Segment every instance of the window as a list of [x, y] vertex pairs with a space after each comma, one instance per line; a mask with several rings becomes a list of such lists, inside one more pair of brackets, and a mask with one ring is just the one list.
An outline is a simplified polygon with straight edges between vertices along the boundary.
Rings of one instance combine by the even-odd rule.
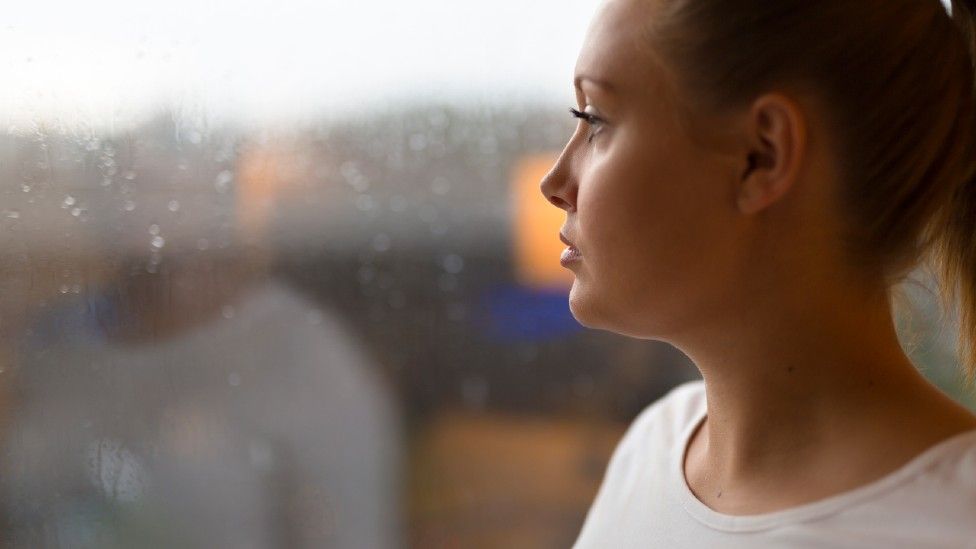
[[[568, 546], [575, 537], [614, 446], [630, 418], [668, 388], [697, 374], [685, 358], [669, 347], [580, 328], [565, 306], [569, 279], [558, 267], [560, 214], [538, 194], [538, 180], [575, 125], [564, 109], [575, 102], [571, 84], [574, 56], [597, 0], [502, 2], [395, 1], [95, 2], [34, 2], [8, 6], [0, 41], [6, 76], [0, 99], [6, 130], [0, 137], [0, 448], [0, 510], [5, 542], [12, 547], [293, 547]], [[931, 352], [931, 364], [951, 361]]]

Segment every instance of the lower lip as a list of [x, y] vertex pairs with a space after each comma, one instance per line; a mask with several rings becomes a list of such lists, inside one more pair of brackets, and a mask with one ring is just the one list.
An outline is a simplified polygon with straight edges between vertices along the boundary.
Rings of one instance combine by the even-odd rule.
[[579, 251], [575, 247], [571, 246], [563, 250], [560, 260], [561, 266], [566, 266], [570, 264], [581, 260], [582, 257]]

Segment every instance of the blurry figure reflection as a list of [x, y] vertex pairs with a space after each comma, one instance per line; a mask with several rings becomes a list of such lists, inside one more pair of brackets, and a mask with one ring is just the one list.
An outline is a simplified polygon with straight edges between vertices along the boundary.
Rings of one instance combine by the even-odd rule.
[[267, 258], [260, 253], [188, 253], [166, 257], [148, 269], [144, 256], [123, 262], [113, 283], [63, 303], [36, 322], [20, 363], [15, 392], [21, 405], [4, 443], [2, 498], [6, 547], [269, 547], [382, 548], [399, 546], [399, 430], [392, 397], [375, 366], [340, 318], [267, 275]]

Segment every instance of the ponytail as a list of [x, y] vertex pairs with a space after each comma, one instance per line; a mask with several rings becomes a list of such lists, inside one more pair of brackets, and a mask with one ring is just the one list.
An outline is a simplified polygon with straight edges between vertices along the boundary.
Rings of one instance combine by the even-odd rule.
[[[969, 149], [970, 167], [962, 183], [955, 191], [940, 220], [940, 237], [933, 249], [940, 273], [944, 311], [954, 311], [958, 297], [960, 331], [957, 352], [964, 367], [966, 386], [972, 388], [976, 379], [976, 146]], [[967, 115], [976, 120], [976, 40], [976, 0], [952, 0], [952, 17], [965, 36], [972, 63], [970, 73], [971, 102]]]

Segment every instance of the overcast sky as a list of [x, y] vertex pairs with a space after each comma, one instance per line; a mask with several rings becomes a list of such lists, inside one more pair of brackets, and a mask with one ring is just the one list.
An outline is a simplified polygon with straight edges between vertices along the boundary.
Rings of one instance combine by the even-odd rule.
[[4, 85], [0, 87], [0, 117], [6, 120], [53, 118], [96, 123], [107, 120], [127, 120], [165, 103], [222, 117], [254, 120], [303, 118], [328, 110], [368, 109], [409, 97], [442, 96], [450, 101], [493, 100], [505, 96], [572, 102], [572, 71], [585, 29], [600, 0], [233, 0], [174, 0], [143, 2], [128, 0], [39, 0], [6, 4], [0, 30], [0, 61], [5, 69]]

